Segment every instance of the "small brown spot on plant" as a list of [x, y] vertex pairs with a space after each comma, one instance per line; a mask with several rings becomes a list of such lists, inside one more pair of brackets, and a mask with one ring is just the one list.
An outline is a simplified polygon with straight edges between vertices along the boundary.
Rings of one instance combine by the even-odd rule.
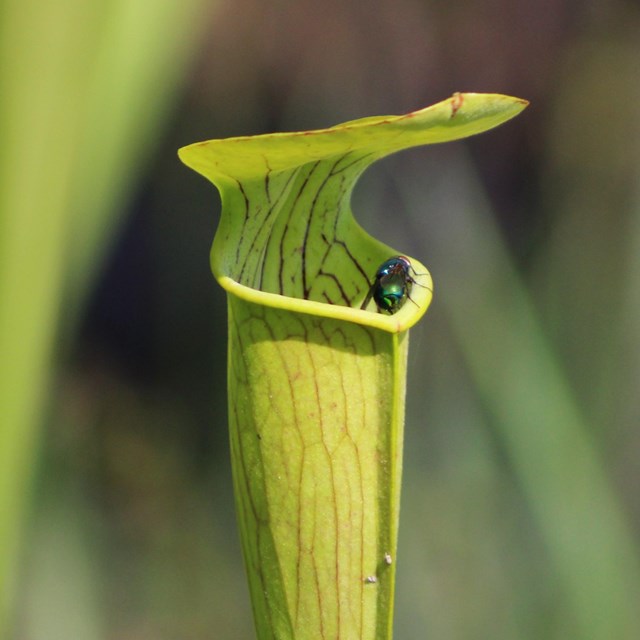
[[451, 118], [454, 118], [461, 107], [464, 101], [464, 97], [462, 93], [458, 92], [453, 94], [451, 101]]

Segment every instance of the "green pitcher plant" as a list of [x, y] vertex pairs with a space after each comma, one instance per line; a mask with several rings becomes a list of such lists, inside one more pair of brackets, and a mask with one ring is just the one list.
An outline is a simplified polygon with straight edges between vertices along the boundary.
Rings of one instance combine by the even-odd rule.
[[516, 116], [527, 104], [525, 100], [494, 94], [459, 93], [435, 105], [403, 116], [368, 117], [326, 129], [205, 141], [179, 149], [181, 161], [210, 180], [221, 193], [222, 213], [210, 255], [213, 275], [228, 294], [228, 386], [231, 453], [236, 506], [258, 638], [262, 640], [385, 640], [391, 638], [402, 457], [408, 331], [427, 311], [434, 287], [426, 266], [368, 235], [355, 220], [349, 205], [354, 184], [370, 163], [408, 147], [459, 139], [488, 130]]

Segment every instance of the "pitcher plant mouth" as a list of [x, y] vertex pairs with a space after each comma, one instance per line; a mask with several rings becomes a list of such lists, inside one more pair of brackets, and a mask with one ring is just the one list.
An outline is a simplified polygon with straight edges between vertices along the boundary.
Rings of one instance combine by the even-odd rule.
[[363, 310], [359, 306], [351, 307], [284, 296], [263, 291], [242, 285], [228, 276], [214, 273], [217, 281], [227, 292], [246, 301], [274, 308], [286, 308], [292, 311], [345, 321], [375, 328], [392, 333], [397, 333], [407, 330], [417, 323], [427, 310], [432, 300], [433, 284], [431, 277], [425, 266], [412, 258], [412, 263], [421, 273], [416, 279], [421, 287], [414, 287], [411, 297], [415, 304], [405, 303], [399, 311], [392, 315], [386, 315], [375, 311]]
[[369, 292], [377, 268], [387, 259], [402, 253], [369, 236], [356, 222], [350, 208], [351, 192], [358, 178], [374, 161], [406, 148], [458, 139], [483, 132], [512, 118], [527, 106], [527, 101], [496, 94], [459, 93], [435, 105], [401, 116], [369, 117], [320, 130], [239, 137], [195, 143], [179, 150], [180, 160], [215, 184], [222, 196], [222, 218], [211, 252], [211, 269], [221, 286], [238, 297], [272, 307], [282, 307], [375, 327], [388, 332], [404, 331], [414, 325], [425, 313], [432, 299], [433, 283], [426, 267], [414, 258], [409, 259], [416, 275], [410, 303], [389, 315], [359, 308]]

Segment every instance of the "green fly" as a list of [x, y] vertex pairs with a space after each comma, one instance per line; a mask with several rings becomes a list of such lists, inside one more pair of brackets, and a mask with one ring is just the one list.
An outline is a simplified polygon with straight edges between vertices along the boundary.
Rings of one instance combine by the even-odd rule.
[[407, 257], [400, 255], [387, 260], [377, 269], [374, 280], [360, 309], [365, 309], [373, 297], [379, 312], [391, 315], [397, 312], [404, 304], [407, 299], [417, 305], [410, 296], [412, 285], [425, 286], [417, 282], [412, 275], [426, 275], [416, 273]]

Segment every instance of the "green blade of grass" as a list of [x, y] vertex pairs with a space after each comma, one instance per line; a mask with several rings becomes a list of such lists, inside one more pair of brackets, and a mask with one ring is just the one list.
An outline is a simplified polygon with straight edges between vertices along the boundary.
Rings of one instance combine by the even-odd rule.
[[[495, 423], [552, 559], [562, 603], [558, 606], [565, 626], [576, 637], [598, 640], [636, 637], [640, 631], [637, 608], [640, 586], [638, 548], [590, 431], [589, 421], [577, 404], [558, 359], [543, 332], [534, 307], [496, 229], [484, 197], [465, 161], [460, 157], [444, 189], [448, 209], [457, 217], [434, 229], [446, 229], [446, 234], [439, 232], [434, 244], [438, 247], [456, 247], [456, 261], [446, 252], [439, 259], [447, 262], [449, 271], [440, 277], [446, 292], [442, 298], [474, 381]], [[411, 194], [406, 204], [415, 216], [424, 215], [425, 201], [435, 203], [407, 182], [400, 191]]]
[[124, 201], [126, 190], [160, 120], [165, 116], [170, 96], [191, 49], [199, 1], [114, 0], [102, 3], [65, 0], [55, 3], [9, 0], [0, 6], [0, 251], [0, 470], [0, 637], [6, 630], [16, 582], [22, 528], [29, 501], [29, 487], [37, 457], [41, 410], [45, 402], [58, 327], [58, 313], [64, 297], [75, 305], [75, 313], [65, 308], [71, 323], [104, 251], [103, 240], [114, 231], [117, 206]]

